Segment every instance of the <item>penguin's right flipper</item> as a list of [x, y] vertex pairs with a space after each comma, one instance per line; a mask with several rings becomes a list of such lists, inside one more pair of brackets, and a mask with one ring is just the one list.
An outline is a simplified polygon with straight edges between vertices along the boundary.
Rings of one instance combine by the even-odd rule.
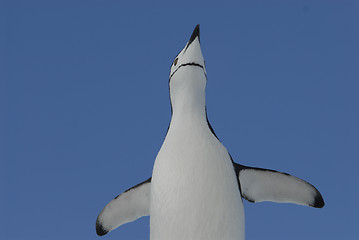
[[102, 236], [114, 229], [125, 223], [131, 222], [143, 216], [148, 216], [150, 207], [151, 177], [145, 181], [127, 190], [116, 197], [105, 206], [98, 216], [96, 223], [96, 231], [99, 236]]
[[324, 205], [324, 201], [319, 191], [311, 184], [301, 179], [286, 173], [278, 172], [273, 170], [258, 168], [247, 167], [233, 162], [236, 173], [239, 181], [242, 197], [251, 202], [258, 202], [267, 201], [287, 203], [293, 203], [318, 208], [322, 208]]

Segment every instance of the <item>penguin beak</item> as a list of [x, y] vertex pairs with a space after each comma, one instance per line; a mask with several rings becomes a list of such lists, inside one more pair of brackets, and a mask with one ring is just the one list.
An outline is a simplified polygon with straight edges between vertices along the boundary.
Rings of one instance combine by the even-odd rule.
[[200, 39], [199, 24], [197, 24], [190, 38], [188, 45], [190, 45], [196, 38], [197, 36], [200, 41]]
[[185, 50], [187, 50], [187, 49], [192, 42], [198, 37], [199, 43], [200, 41], [200, 37], [199, 24], [197, 24], [189, 40]]

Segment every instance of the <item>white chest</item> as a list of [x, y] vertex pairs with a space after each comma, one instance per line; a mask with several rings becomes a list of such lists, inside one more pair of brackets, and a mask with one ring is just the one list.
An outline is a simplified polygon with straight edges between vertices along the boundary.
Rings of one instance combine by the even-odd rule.
[[243, 207], [238, 185], [232, 163], [228, 153], [224, 146], [219, 142], [209, 130], [207, 126], [198, 127], [190, 129], [173, 128], [169, 130], [167, 137], [156, 159], [153, 171], [151, 193], [151, 240], [170, 239], [244, 239], [244, 220]]

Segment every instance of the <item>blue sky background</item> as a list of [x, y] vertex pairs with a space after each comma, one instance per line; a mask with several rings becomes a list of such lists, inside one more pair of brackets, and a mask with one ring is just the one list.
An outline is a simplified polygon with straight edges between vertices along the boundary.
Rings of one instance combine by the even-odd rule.
[[37, 239], [149, 239], [149, 217], [123, 226], [101, 238], [95, 234], [95, 221], [99, 212], [113, 197], [150, 176], [155, 158], [164, 138], [170, 119], [170, 107], [168, 91], [168, 77], [171, 61], [184, 46], [197, 23], [201, 24], [201, 43], [208, 73], [207, 96], [208, 117], [217, 135], [228, 149], [235, 161], [245, 165], [274, 169], [290, 173], [311, 182], [321, 191], [326, 203], [323, 210], [289, 204], [260, 203], [254, 204], [245, 202], [246, 220], [246, 236], [248, 240], [277, 239], [358, 239], [359, 155], [359, 1], [250, 1], [225, 2], [221, 4], [181, 1], [173, 4], [135, 1], [131, 4], [125, 4], [121, 1], [10, 1], [0, 1], [0, 238], [10, 240]]

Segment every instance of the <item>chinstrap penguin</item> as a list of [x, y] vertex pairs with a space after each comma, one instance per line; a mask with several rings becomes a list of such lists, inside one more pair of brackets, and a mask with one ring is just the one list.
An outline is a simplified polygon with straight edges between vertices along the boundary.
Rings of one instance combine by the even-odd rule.
[[242, 198], [252, 202], [268, 201], [293, 203], [318, 208], [324, 207], [324, 201], [319, 191], [311, 184], [303, 180], [285, 173], [267, 169], [248, 167], [235, 163], [229, 153], [216, 136], [207, 118], [205, 98], [205, 90], [207, 79], [205, 64], [200, 45], [199, 25], [197, 25], [185, 47], [175, 58], [171, 66], [169, 82], [172, 117], [165, 139], [155, 161], [152, 177], [127, 190], [108, 203], [100, 213], [96, 222], [96, 233], [101, 236], [125, 223], [133, 221], [141, 217], [150, 215], [150, 240], [190, 240], [229, 239], [243, 240], [245, 236], [244, 225], [244, 212]]

